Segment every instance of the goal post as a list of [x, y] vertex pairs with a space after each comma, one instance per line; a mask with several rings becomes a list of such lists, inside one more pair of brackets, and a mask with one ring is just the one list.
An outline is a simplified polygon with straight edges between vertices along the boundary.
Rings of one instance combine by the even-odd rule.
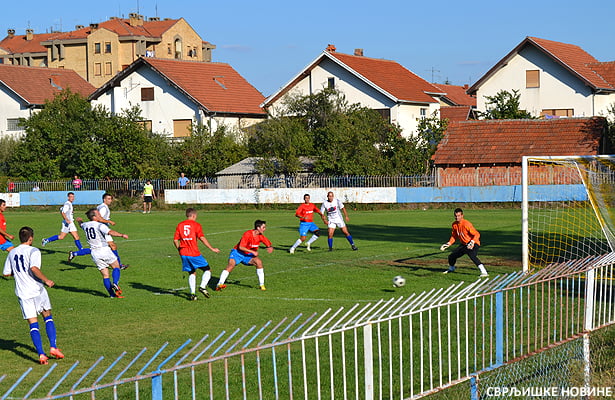
[[522, 259], [524, 272], [545, 267], [550, 264], [583, 259], [590, 256], [597, 256], [615, 251], [615, 155], [598, 156], [524, 156], [522, 160]]

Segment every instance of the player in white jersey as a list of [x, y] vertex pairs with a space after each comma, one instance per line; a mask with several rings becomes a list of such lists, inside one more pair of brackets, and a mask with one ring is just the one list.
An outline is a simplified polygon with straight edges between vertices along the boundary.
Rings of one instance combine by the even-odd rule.
[[334, 198], [333, 192], [329, 191], [327, 194], [327, 200], [324, 201], [321, 206], [321, 213], [326, 213], [328, 222], [328, 241], [329, 251], [333, 251], [333, 237], [336, 228], [340, 228], [346, 237], [351, 246], [352, 250], [358, 250], [350, 234], [342, 217], [342, 213], [348, 223], [349, 218], [343, 203], [338, 199]]
[[[128, 239], [128, 235], [112, 230], [105, 224], [100, 222], [100, 214], [97, 209], [93, 208], [86, 212], [89, 221], [85, 222], [80, 218], [76, 219], [85, 233], [91, 252], [91, 257], [99, 270], [103, 278], [103, 283], [105, 288], [111, 297], [123, 298], [122, 291], [119, 286], [120, 274], [120, 266], [117, 258], [113, 253], [106, 240], [106, 235], [121, 237]], [[114, 282], [111, 282], [108, 267], [112, 268], [111, 278]]]
[[13, 276], [15, 280], [15, 292], [18, 297], [23, 317], [28, 321], [30, 328], [30, 336], [39, 355], [39, 364], [48, 364], [48, 358], [44, 351], [38, 323], [38, 314], [42, 314], [45, 322], [46, 333], [50, 343], [50, 356], [60, 359], [65, 357], [56, 346], [56, 330], [51, 311], [51, 305], [45, 286], [54, 287], [54, 282], [46, 277], [41, 271], [41, 254], [39, 249], [32, 247], [34, 233], [31, 227], [22, 227], [19, 232], [20, 245], [11, 250], [5, 262], [3, 272], [4, 276]]
[[[97, 206], [97, 210], [99, 211], [100, 217], [98, 221], [107, 225], [108, 226], [114, 226], [115, 222], [110, 219], [110, 206], [114, 199], [112, 195], [108, 193], [104, 193], [102, 197], [102, 203]], [[121, 269], [127, 268], [128, 266], [121, 263], [121, 259], [117, 250], [117, 246], [114, 241], [112, 235], [106, 235], [106, 240], [108, 244], [115, 256], [116, 256]], [[68, 261], [70, 262], [76, 256], [86, 255], [91, 254], [91, 250], [87, 248], [83, 248], [83, 249], [76, 252], [69, 252]]]
[[49, 237], [42, 240], [42, 246], [44, 247], [51, 242], [64, 239], [65, 236], [70, 233], [73, 236], [76, 247], [77, 246], [78, 250], [82, 250], [82, 245], [80, 241], [76, 226], [74, 223], [73, 212], [73, 204], [75, 196], [73, 192], [69, 192], [67, 195], [67, 200], [64, 204], [60, 210], [63, 218], [61, 230], [60, 234]]

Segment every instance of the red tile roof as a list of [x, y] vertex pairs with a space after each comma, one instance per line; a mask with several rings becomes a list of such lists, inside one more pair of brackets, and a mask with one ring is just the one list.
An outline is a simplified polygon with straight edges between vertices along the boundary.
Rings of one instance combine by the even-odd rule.
[[440, 106], [440, 119], [448, 119], [449, 123], [455, 121], [465, 121], [469, 119], [471, 107], [469, 106]]
[[446, 93], [445, 97], [452, 102], [457, 106], [472, 106], [476, 107], [477, 103], [476, 97], [468, 95], [466, 92], [469, 88], [468, 86], [463, 86], [440, 84], [432, 84], [441, 90], [440, 91]]
[[503, 58], [474, 84], [468, 89], [468, 93], [475, 94], [478, 89], [482, 84], [486, 80], [502, 67], [506, 65], [509, 60], [526, 46], [534, 46], [542, 51], [552, 59], [561, 65], [579, 78], [586, 84], [595, 90], [600, 89], [615, 90], [615, 79], [609, 74], [602, 74], [605, 70], [609, 70], [609, 66], [601, 66], [608, 63], [601, 63], [580, 47], [575, 45], [533, 37], [527, 37]]
[[[131, 26], [129, 19], [114, 18], [100, 23], [98, 25], [98, 29], [106, 29], [117, 34], [119, 37], [128, 36], [141, 36], [157, 38], [159, 37], [167, 30], [180, 20], [174, 19], [155, 21], [143, 21], [143, 26]], [[72, 31], [60, 34], [54, 38], [60, 40], [75, 39], [85, 39], [88, 35], [92, 33], [92, 28], [89, 26]]]
[[60, 90], [69, 88], [73, 92], [78, 93], [87, 98], [96, 88], [82, 78], [73, 70], [35, 67], [30, 67], [0, 64], [0, 84], [7, 87], [18, 95], [31, 105], [39, 105], [44, 104], [45, 100], [51, 100]]
[[600, 116], [590, 118], [566, 118], [550, 120], [490, 120], [455, 122], [449, 124], [444, 137], [438, 146], [433, 158], [435, 165], [467, 165], [520, 164], [523, 156], [576, 155], [593, 155], [598, 154], [600, 141], [606, 120]]
[[26, 40], [26, 35], [20, 35], [8, 36], [0, 41], [0, 47], [12, 54], [19, 53], [47, 53], [47, 48], [41, 44], [41, 42], [54, 39], [62, 33], [46, 33], [44, 34], [34, 34], [32, 40]]
[[418, 76], [394, 61], [381, 59], [377, 59], [361, 56], [357, 56], [334, 52], [326, 52], [331, 56], [335, 58], [374, 84], [402, 101], [429, 103], [433, 103], [437, 102], [434, 98], [426, 93], [441, 93], [441, 90]]
[[604, 80], [608, 82], [611, 86], [615, 87], [615, 61], [607, 62], [591, 63], [587, 66]]
[[547, 52], [553, 57], [560, 61], [585, 79], [597, 88], [614, 88], [611, 84], [598, 75], [590, 68], [588, 64], [599, 63], [595, 58], [578, 46], [534, 37], [528, 37], [528, 39]]
[[117, 85], [117, 81], [122, 79], [128, 74], [143, 64], [147, 64], [200, 105], [210, 112], [245, 114], [267, 114], [259, 105], [265, 100], [264, 96], [227, 63], [221, 63], [184, 61], [141, 57], [127, 68], [96, 91], [91, 97], [96, 98], [110, 87]]

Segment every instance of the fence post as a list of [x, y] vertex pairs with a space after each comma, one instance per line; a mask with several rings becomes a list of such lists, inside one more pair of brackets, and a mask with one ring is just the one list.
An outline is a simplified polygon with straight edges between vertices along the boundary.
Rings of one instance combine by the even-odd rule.
[[593, 330], [594, 304], [595, 274], [595, 269], [591, 268], [587, 273], [586, 280], [586, 288], [585, 292], [586, 296], [585, 301], [585, 313], [583, 341], [584, 374], [585, 382], [584, 380], [585, 387], [589, 388], [591, 383], [591, 365], [590, 342], [590, 332]]
[[471, 395], [470, 399], [473, 400], [477, 400], [479, 399], [478, 392], [478, 388], [477, 386], [478, 380], [476, 375], [470, 377], [470, 394]]
[[495, 293], [496, 307], [495, 326], [496, 324], [496, 346], [495, 350], [496, 366], [502, 365], [504, 361], [504, 309], [503, 292], [504, 291], [500, 290]]
[[162, 400], [163, 398], [162, 373], [160, 373], [152, 377], [151, 381], [152, 387], [152, 400]]
[[364, 384], [365, 400], [373, 400], [374, 396], [373, 378], [373, 359], [372, 336], [372, 324], [368, 324], [363, 327], [364, 341], [364, 380], [365, 380]]

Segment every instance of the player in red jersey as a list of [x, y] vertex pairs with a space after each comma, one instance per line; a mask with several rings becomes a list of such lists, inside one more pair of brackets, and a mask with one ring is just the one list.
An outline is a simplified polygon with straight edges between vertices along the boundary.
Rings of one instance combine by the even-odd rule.
[[199, 290], [207, 299], [210, 296], [207, 290], [207, 285], [211, 277], [211, 270], [209, 264], [199, 251], [197, 239], [199, 240], [213, 252], [219, 253], [220, 249], [212, 247], [204, 235], [201, 224], [196, 222], [197, 212], [194, 208], [187, 208], [186, 213], [187, 219], [178, 224], [174, 236], [174, 245], [178, 249], [182, 262], [182, 270], [189, 273], [188, 279], [190, 290], [190, 300], [196, 300], [196, 270], [201, 269], [203, 274]]
[[311, 244], [318, 239], [320, 235], [320, 231], [317, 225], [313, 221], [313, 213], [315, 212], [320, 215], [325, 225], [329, 224], [328, 223], [326, 218], [317, 206], [310, 202], [310, 194], [304, 194], [304, 203], [299, 206], [296, 211], [295, 216], [300, 219], [299, 233], [300, 237], [292, 246], [289, 250], [289, 253], [293, 254], [298, 246], [306, 240], [307, 234], [309, 232], [313, 234], [306, 244], [306, 250], [311, 252]]
[[7, 207], [6, 201], [0, 198], [0, 250], [4, 250], [10, 252], [14, 248], [14, 244], [10, 240], [14, 240], [14, 236], [10, 234], [6, 231], [6, 221], [4, 216], [4, 212]]
[[262, 260], [258, 256], [258, 249], [261, 243], [265, 245], [268, 253], [273, 253], [273, 248], [271, 242], [263, 235], [266, 228], [266, 222], [261, 220], [254, 221], [254, 229], [249, 230], [244, 233], [239, 243], [231, 250], [228, 263], [226, 269], [221, 272], [219, 281], [216, 290], [218, 291], [226, 288], [225, 282], [230, 273], [239, 262], [245, 265], [255, 265], [256, 271], [259, 282], [259, 287], [262, 291], [266, 290], [264, 283], [264, 272]]

